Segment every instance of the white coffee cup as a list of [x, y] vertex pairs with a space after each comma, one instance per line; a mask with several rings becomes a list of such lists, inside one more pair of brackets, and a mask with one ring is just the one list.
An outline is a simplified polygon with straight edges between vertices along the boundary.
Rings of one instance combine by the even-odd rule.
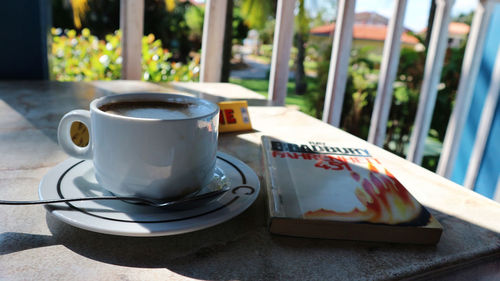
[[[217, 148], [219, 109], [217, 105], [207, 101], [187, 96], [157, 93], [135, 93], [107, 96], [93, 100], [90, 104], [90, 111], [82, 110], [74, 110], [68, 113], [61, 119], [58, 130], [58, 141], [65, 152], [71, 156], [83, 159], [92, 159], [96, 178], [103, 187], [116, 195], [140, 197], [154, 199], [176, 198], [197, 191], [211, 181], [214, 175]], [[73, 122], [81, 122], [88, 128], [90, 139], [87, 147], [79, 147], [71, 140], [70, 129]], [[152, 109], [148, 111], [148, 104]], [[138, 110], [134, 110], [136, 104]], [[127, 106], [131, 107], [128, 112]]]

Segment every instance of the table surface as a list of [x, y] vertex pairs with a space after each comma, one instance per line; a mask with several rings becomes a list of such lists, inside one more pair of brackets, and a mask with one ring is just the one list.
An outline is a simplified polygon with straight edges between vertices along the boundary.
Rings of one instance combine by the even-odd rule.
[[441, 223], [444, 229], [440, 242], [434, 246], [426, 246], [299, 238], [271, 235], [266, 228], [266, 196], [262, 189], [256, 202], [245, 212], [231, 220], [211, 228], [181, 235], [149, 238], [124, 237], [101, 234], [79, 229], [61, 222], [46, 212], [43, 206], [0, 206], [0, 280], [58, 280], [63, 279], [84, 280], [174, 280], [178, 279], [303, 280], [433, 278], [491, 279], [500, 277], [500, 205], [416, 165], [338, 129], [290, 108], [266, 106], [267, 101], [257, 94], [236, 85], [212, 83], [178, 83], [163, 85], [132, 81], [62, 83], [58, 82], [0, 82], [0, 198], [7, 200], [23, 200], [38, 199], [38, 183], [50, 169], [69, 157], [57, 146], [57, 125], [64, 113], [77, 108], [88, 109], [89, 101], [99, 96], [116, 93], [139, 91], [187, 92], [214, 101], [229, 99], [249, 99], [249, 111], [254, 130], [250, 132], [220, 134], [219, 149], [240, 159], [253, 168], [262, 181], [262, 166], [260, 162], [260, 138], [263, 134], [278, 137], [302, 136], [313, 140], [319, 138], [333, 142], [350, 142], [354, 145], [367, 146], [408, 189]]

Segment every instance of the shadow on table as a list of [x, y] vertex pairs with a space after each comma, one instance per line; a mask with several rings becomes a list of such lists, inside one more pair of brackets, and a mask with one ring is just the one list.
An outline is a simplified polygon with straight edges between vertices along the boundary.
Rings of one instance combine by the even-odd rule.
[[[261, 198], [256, 204], [235, 219], [208, 229], [186, 234], [162, 237], [146, 238], [123, 237], [100, 234], [78, 229], [47, 216], [47, 222], [53, 235], [51, 239], [44, 236], [37, 237], [37, 242], [43, 246], [62, 244], [71, 250], [88, 258], [115, 265], [144, 268], [164, 268], [187, 277], [200, 279], [217, 280], [235, 279], [240, 280], [255, 280], [259, 279], [272, 280], [302, 280], [306, 277], [325, 280], [374, 279], [401, 278], [410, 275], [444, 268], [451, 271], [468, 269], [462, 265], [457, 268], [455, 264], [462, 263], [464, 258], [474, 262], [475, 244], [480, 245], [486, 239], [500, 239], [499, 235], [451, 216], [431, 210], [444, 226], [444, 233], [438, 245], [434, 246], [312, 239], [271, 235], [266, 229], [264, 205]], [[29, 245], [24, 245], [23, 249], [40, 247], [34, 242]], [[457, 243], [458, 239], [466, 242]]]
[[42, 235], [25, 233], [11, 232], [0, 233], [0, 241], [1, 245], [0, 252], [0, 256], [5, 255], [16, 252], [37, 248], [56, 245], [57, 243], [56, 239], [52, 236], [48, 235]]
[[0, 99], [17, 112], [34, 127], [42, 132], [54, 142], [57, 143], [57, 128], [60, 120], [64, 114], [74, 109], [88, 109], [90, 101], [95, 98], [98, 93], [95, 88], [86, 83], [70, 83], [47, 81], [21, 81], [17, 82], [5, 83], [0, 86]]
[[90, 103], [93, 99], [112, 94], [130, 92], [165, 92], [165, 89], [155, 84], [138, 81], [100, 81], [75, 83], [50, 81], [10, 81], [12, 82], [0, 84], [0, 99], [26, 119], [32, 126], [41, 131], [53, 141], [57, 143], [57, 128], [60, 120], [65, 113], [75, 109], [88, 109]]
[[[49, 81], [15, 81], [7, 83], [0, 84], [0, 99], [17, 112], [35, 128], [42, 132], [54, 142], [57, 143], [57, 128], [60, 120], [65, 113], [75, 109], [88, 109], [91, 101], [96, 98], [107, 95], [129, 92], [169, 92], [170, 88], [164, 88], [156, 84], [137, 81], [111, 81], [102, 82], [98, 81], [90, 82], [73, 83]], [[206, 94], [199, 91], [189, 93], [199, 97], [204, 98], [214, 102], [222, 101], [227, 99], [214, 95]], [[264, 106], [270, 103], [264, 99], [248, 99], [249, 105]], [[26, 127], [22, 123], [18, 127]]]

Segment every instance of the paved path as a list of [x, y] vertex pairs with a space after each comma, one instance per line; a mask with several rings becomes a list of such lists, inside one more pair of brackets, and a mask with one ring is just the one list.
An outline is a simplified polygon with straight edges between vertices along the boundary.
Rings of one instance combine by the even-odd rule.
[[[244, 61], [249, 67], [245, 69], [237, 70], [231, 70], [230, 76], [231, 78], [248, 79], [260, 79], [265, 80], [269, 79], [270, 64], [262, 63], [245, 56]], [[289, 71], [289, 79], [293, 79], [294, 75], [293, 71]]]

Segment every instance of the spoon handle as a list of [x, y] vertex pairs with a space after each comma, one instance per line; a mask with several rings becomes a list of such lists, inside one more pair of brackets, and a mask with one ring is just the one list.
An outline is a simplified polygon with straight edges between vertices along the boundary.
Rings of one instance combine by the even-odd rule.
[[0, 205], [33, 205], [42, 204], [61, 203], [79, 201], [83, 201], [106, 200], [126, 200], [143, 202], [147, 204], [152, 204], [153, 202], [149, 200], [135, 197], [112, 196], [96, 196], [98, 197], [93, 197], [71, 198], [56, 199], [42, 200], [20, 201], [12, 201], [0, 200]]
[[92, 197], [70, 198], [53, 199], [43, 200], [19, 201], [12, 201], [0, 200], [0, 205], [33, 205], [40, 204], [63, 203], [77, 201], [83, 201], [106, 200], [116, 200], [129, 201], [147, 204], [148, 205], [158, 207], [166, 207], [173, 206], [179, 204], [184, 204], [190, 202], [207, 199], [218, 196], [231, 189], [227, 186], [221, 189], [193, 196], [171, 201], [155, 201], [143, 198], [126, 196], [98, 196]]

